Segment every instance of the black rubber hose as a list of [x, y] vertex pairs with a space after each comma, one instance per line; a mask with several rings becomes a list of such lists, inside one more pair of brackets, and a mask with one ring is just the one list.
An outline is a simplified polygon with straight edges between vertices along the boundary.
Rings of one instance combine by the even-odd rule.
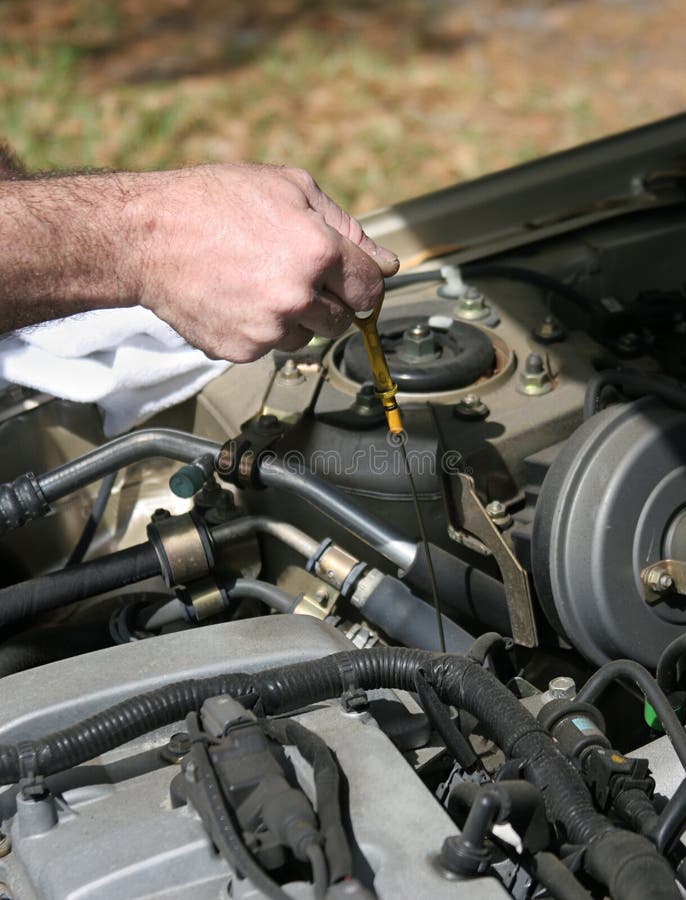
[[604, 370], [593, 375], [587, 383], [584, 402], [584, 420], [599, 412], [603, 389], [610, 386], [618, 387], [633, 398], [649, 395], [658, 398], [666, 404], [679, 410], [686, 411], [686, 391], [675, 381], [659, 376], [651, 376], [638, 373], [609, 370]]
[[264, 731], [280, 743], [295, 746], [312, 768], [313, 772], [316, 796], [316, 810], [324, 842], [329, 871], [329, 879], [332, 884], [352, 876], [353, 872], [352, 856], [347, 836], [344, 829], [340, 798], [341, 790], [341, 781], [338, 765], [330, 749], [322, 738], [293, 719], [270, 719], [263, 723]]
[[444, 743], [448, 752], [461, 767], [468, 772], [473, 771], [479, 759], [468, 741], [461, 733], [452, 719], [448, 707], [441, 702], [422, 669], [418, 669], [415, 678], [415, 687], [419, 702], [434, 728]]
[[557, 856], [549, 852], [538, 852], [534, 857], [536, 864], [535, 878], [547, 891], [554, 900], [591, 900], [591, 895], [580, 883], [574, 875]]
[[[430, 544], [430, 554], [436, 577], [443, 612], [456, 621], [462, 621], [466, 618], [485, 625], [507, 635], [511, 630], [503, 583], [497, 579], [467, 564], [462, 560], [434, 544]], [[428, 565], [424, 548], [420, 542], [416, 549], [414, 562], [402, 577], [403, 581], [422, 594], [430, 596], [431, 585]]]
[[673, 710], [667, 697], [655, 680], [645, 668], [633, 660], [615, 660], [600, 667], [588, 680], [577, 694], [576, 701], [594, 704], [606, 688], [616, 680], [627, 680], [637, 685], [656, 712], [666, 733], [669, 737], [682, 766], [686, 769], [686, 731]]
[[669, 864], [646, 838], [617, 828], [595, 809], [588, 790], [577, 770], [533, 717], [492, 674], [464, 656], [437, 656], [428, 652], [398, 648], [374, 648], [368, 651], [344, 652], [314, 661], [276, 668], [252, 675], [235, 674], [178, 683], [135, 697], [45, 739], [21, 743], [22, 770], [18, 746], [0, 745], [0, 783], [14, 783], [29, 771], [47, 775], [73, 767], [145, 733], [181, 719], [189, 710], [197, 710], [207, 697], [224, 693], [259, 701], [265, 714], [279, 714], [342, 695], [353, 684], [364, 690], [391, 688], [413, 691], [417, 668], [423, 668], [441, 700], [473, 714], [507, 757], [522, 760], [522, 775], [541, 790], [548, 818], [564, 841], [586, 845], [585, 870], [608, 889], [615, 900], [678, 900], [680, 896]]
[[[384, 576], [377, 586], [372, 590], [361, 609], [364, 616], [370, 623], [383, 630], [388, 636], [400, 644], [426, 650], [440, 650], [440, 644], [435, 609], [425, 601], [413, 594], [407, 586], [391, 576]], [[473, 636], [443, 614], [442, 620], [447, 652], [452, 653], [463, 653], [473, 644]]]
[[511, 645], [511, 640], [505, 638], [497, 632], [486, 632], [477, 638], [467, 652], [468, 657], [479, 664], [483, 665], [492, 652], [498, 649], [505, 649]]
[[682, 781], [653, 824], [649, 834], [660, 851], [666, 853], [670, 851], [686, 829], [686, 779]]
[[17, 528], [29, 521], [45, 515], [49, 512], [51, 503], [132, 463], [155, 456], [190, 462], [205, 454], [216, 454], [220, 448], [219, 443], [171, 429], [146, 429], [127, 434], [89, 452], [83, 456], [39, 477], [29, 473], [22, 474], [11, 482], [0, 484], [0, 531]]
[[678, 666], [680, 662], [686, 654], [686, 633], [676, 638], [668, 644], [660, 656], [658, 663], [656, 674], [656, 679], [659, 686], [667, 695], [671, 694], [678, 686]]
[[158, 556], [150, 543], [144, 543], [68, 568], [0, 589], [0, 627], [71, 603], [159, 575], [161, 570]]
[[116, 471], [109, 474], [102, 480], [99, 490], [81, 534], [66, 564], [67, 567], [81, 562], [89, 549], [96, 532], [102, 520], [106, 508], [110, 498], [117, 475]]

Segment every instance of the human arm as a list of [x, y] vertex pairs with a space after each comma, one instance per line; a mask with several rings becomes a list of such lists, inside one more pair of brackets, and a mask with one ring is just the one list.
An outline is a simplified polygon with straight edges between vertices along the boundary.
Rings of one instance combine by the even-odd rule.
[[383, 297], [383, 276], [395, 273], [398, 264], [393, 254], [370, 241], [358, 223], [321, 192], [309, 175], [301, 170], [267, 166], [232, 165], [196, 167], [172, 172], [127, 173], [0, 181], [0, 331], [93, 308], [141, 305], [148, 307], [210, 356], [241, 362], [255, 359], [273, 347], [289, 351], [305, 344], [313, 332], [332, 337], [346, 328], [354, 311], [370, 309]]

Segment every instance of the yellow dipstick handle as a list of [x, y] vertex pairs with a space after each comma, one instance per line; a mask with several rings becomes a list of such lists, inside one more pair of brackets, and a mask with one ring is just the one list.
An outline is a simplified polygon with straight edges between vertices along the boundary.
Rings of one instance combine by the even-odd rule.
[[399, 387], [393, 382], [377, 328], [377, 321], [380, 311], [381, 303], [367, 317], [354, 316], [354, 322], [360, 331], [370, 362], [376, 393], [382, 404], [389, 429], [392, 434], [399, 434], [404, 431], [400, 411], [395, 398]]

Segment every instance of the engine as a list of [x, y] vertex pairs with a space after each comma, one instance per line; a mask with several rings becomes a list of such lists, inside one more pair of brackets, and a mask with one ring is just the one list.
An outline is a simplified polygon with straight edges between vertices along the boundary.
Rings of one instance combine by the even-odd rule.
[[[369, 233], [402, 251], [411, 264], [389, 283], [378, 326], [404, 417], [403, 451], [389, 438], [361, 338], [354, 328], [336, 341], [315, 340], [302, 351], [231, 368], [192, 399], [121, 438], [105, 440], [97, 410], [13, 386], [0, 395], [1, 672], [5, 699], [0, 717], [0, 896], [21, 898], [218, 897], [382, 898], [425, 897], [679, 897], [686, 812], [682, 783], [686, 751], [681, 663], [686, 644], [686, 437], [683, 174], [673, 161], [682, 133], [668, 122], [650, 139], [642, 132], [537, 165], [508, 173], [369, 217]], [[467, 228], [468, 243], [447, 246], [446, 239]], [[489, 204], [510, 214], [489, 220]]]

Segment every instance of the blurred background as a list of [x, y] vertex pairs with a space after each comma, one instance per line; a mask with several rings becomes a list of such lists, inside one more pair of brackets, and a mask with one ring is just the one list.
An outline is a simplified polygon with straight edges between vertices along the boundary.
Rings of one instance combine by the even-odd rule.
[[307, 167], [336, 199], [358, 213], [686, 109], [686, 3], [682, 0], [383, 0], [345, 3], [309, 0], [0, 0], [0, 131], [31, 170], [94, 167], [146, 169], [198, 163], [243, 160], [279, 162]]

